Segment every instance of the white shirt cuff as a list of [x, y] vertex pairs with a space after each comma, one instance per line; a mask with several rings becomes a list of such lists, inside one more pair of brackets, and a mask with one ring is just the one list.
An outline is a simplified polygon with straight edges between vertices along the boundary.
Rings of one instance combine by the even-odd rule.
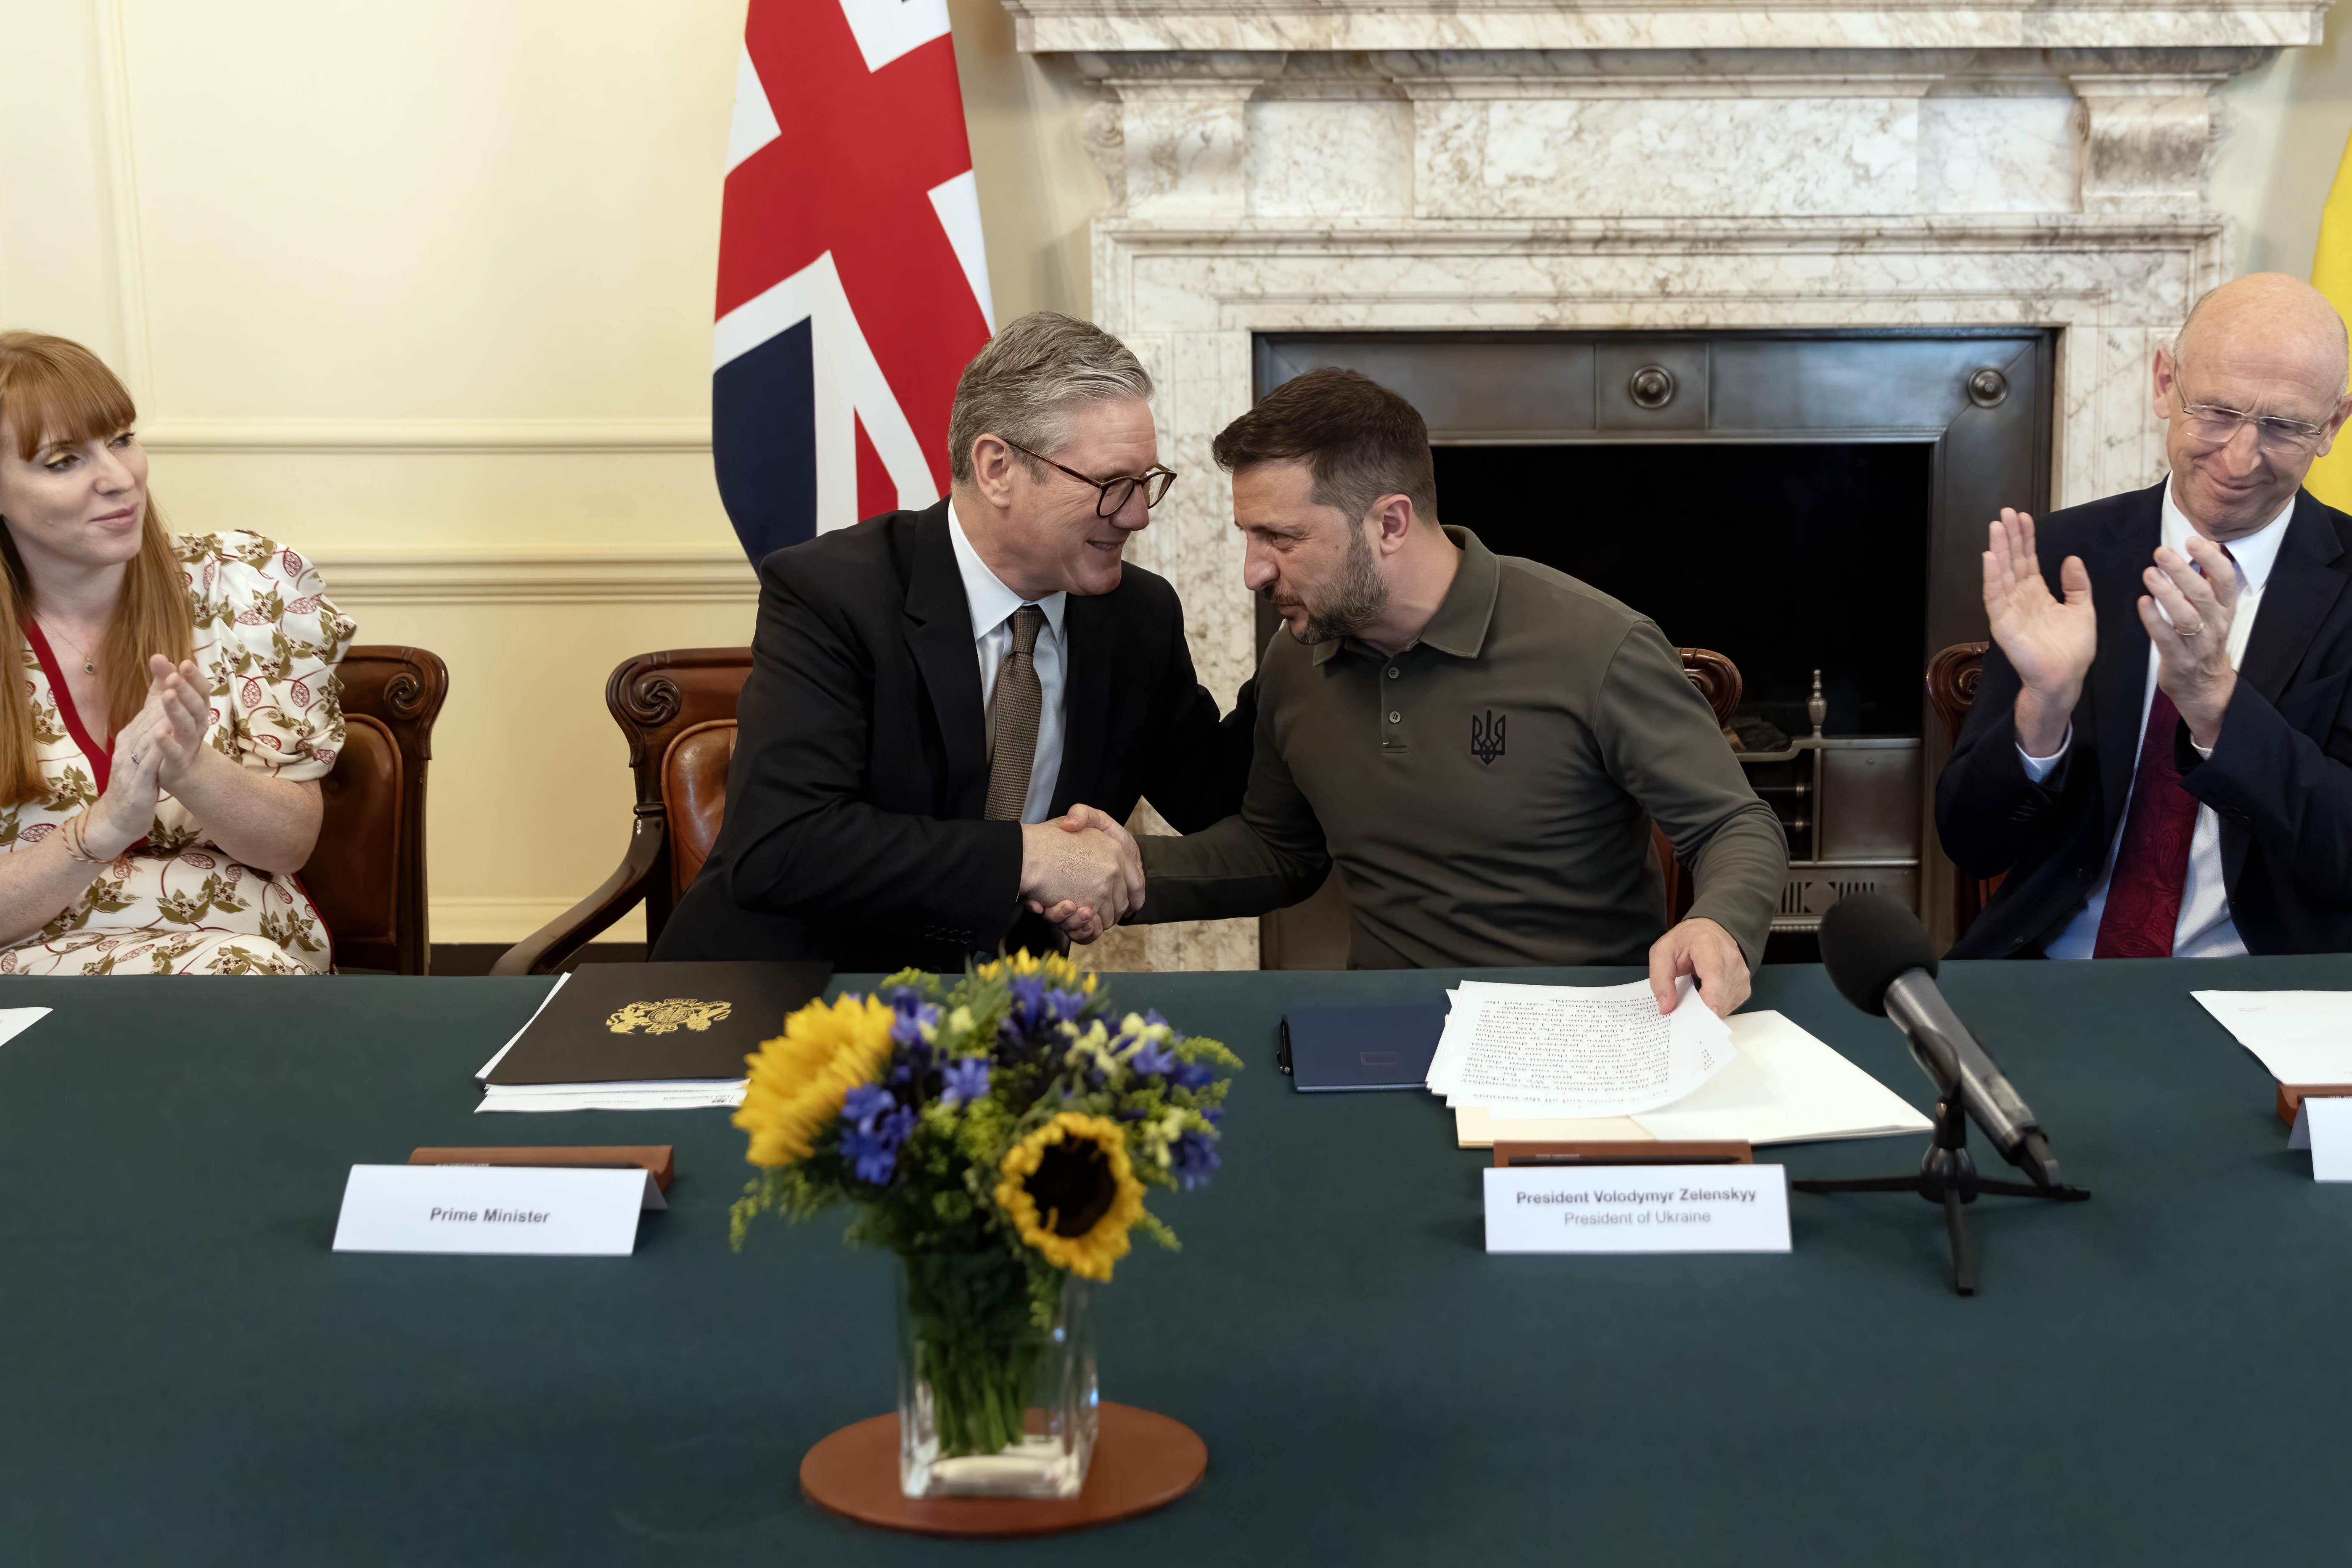
[[2029, 778], [2037, 784], [2044, 780], [2066, 753], [2071, 744], [2071, 723], [2057, 750], [2046, 757], [2036, 757], [2027, 752], [2021, 744], [2018, 748], [2020, 759]]
[[2197, 744], [2192, 738], [2191, 742], [2192, 748], [2198, 754], [2201, 760], [2210, 760], [2213, 752], [2213, 748]]

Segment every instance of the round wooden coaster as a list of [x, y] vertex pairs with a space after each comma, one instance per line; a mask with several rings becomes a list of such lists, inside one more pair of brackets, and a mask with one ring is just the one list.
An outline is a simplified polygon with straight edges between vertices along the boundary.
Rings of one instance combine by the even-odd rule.
[[1018, 1536], [1056, 1533], [1113, 1522], [1161, 1508], [1193, 1489], [1205, 1472], [1207, 1455], [1202, 1440], [1180, 1421], [1108, 1401], [1099, 1405], [1097, 1444], [1082, 1494], [1072, 1500], [981, 1498], [908, 1499], [899, 1489], [898, 1415], [889, 1413], [841, 1428], [813, 1447], [799, 1470], [803, 1490], [820, 1507], [862, 1522], [887, 1529], [940, 1536]]

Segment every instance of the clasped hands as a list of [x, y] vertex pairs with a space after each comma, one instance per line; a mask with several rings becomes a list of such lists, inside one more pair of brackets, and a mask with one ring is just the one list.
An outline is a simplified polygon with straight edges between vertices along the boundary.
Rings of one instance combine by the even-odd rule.
[[83, 844], [92, 855], [110, 861], [148, 835], [160, 793], [175, 789], [206, 754], [204, 737], [211, 722], [210, 700], [193, 659], [176, 665], [158, 655], [150, 658], [150, 684], [146, 701], [138, 713], [115, 734], [111, 746], [108, 786], [83, 823]]
[[[2037, 561], [2032, 516], [2006, 508], [1989, 529], [1989, 547], [1983, 556], [1983, 595], [1992, 635], [2021, 679], [2014, 721], [2019, 745], [2035, 758], [2054, 755], [2066, 742], [2067, 727], [2096, 652], [2096, 626], [2087, 570], [2079, 557], [2067, 556], [2060, 567], [2063, 599], [2052, 595]], [[2158, 684], [2173, 701], [2199, 748], [2214, 746], [2237, 681], [2228, 648], [2238, 597], [2236, 569], [2218, 544], [2192, 534], [2186, 555], [2161, 546], [2141, 575], [2148, 592], [2137, 600], [2138, 616], [2158, 656]]]
[[[1054, 822], [1024, 826], [1023, 897], [1027, 907], [1061, 929], [1073, 942], [1088, 944], [1142, 904], [1146, 885], [1139, 849], [1124, 826], [1100, 810], [1081, 805]], [[1670, 928], [1649, 951], [1649, 982], [1662, 1015], [1676, 1006], [1676, 982], [1681, 975], [1696, 978], [1703, 1001], [1726, 1018], [1748, 999], [1751, 979], [1743, 953], [1728, 931], [1713, 920], [1693, 916]]]
[[1124, 826], [1097, 808], [1078, 805], [1058, 820], [1024, 826], [1021, 897], [1028, 909], [1060, 928], [1072, 942], [1089, 943], [1142, 905], [1146, 884], [1139, 848]]

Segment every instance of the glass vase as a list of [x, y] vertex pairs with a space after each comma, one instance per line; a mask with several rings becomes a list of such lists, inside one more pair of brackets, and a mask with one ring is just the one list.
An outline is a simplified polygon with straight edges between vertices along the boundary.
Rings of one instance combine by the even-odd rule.
[[899, 1453], [901, 1489], [909, 1498], [960, 1496], [1073, 1498], [1083, 1489], [1097, 1435], [1098, 1385], [1092, 1331], [1092, 1282], [1066, 1274], [1045, 1310], [1035, 1307], [1029, 1275], [1019, 1259], [1003, 1253], [902, 1256], [898, 1307]]

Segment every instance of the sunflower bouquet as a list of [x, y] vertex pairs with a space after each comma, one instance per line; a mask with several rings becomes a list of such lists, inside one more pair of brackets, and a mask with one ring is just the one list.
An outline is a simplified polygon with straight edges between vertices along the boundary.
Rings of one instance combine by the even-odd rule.
[[1070, 1280], [1108, 1281], [1137, 1230], [1172, 1249], [1176, 1237], [1145, 1207], [1146, 1188], [1195, 1189], [1217, 1170], [1222, 1107], [1237, 1058], [1217, 1041], [1182, 1036], [1156, 1013], [1113, 1015], [1097, 977], [1065, 958], [1021, 955], [980, 965], [952, 982], [911, 969], [889, 977], [875, 994], [810, 1004], [784, 1020], [784, 1032], [751, 1057], [746, 1095], [733, 1123], [749, 1134], [749, 1161], [760, 1170], [732, 1210], [731, 1238], [740, 1249], [751, 1220], [766, 1212], [803, 1220], [845, 1202], [856, 1207], [847, 1239], [900, 1255], [914, 1361], [941, 1458], [995, 1454], [1020, 1446], [1043, 1346], [1067, 1312]]

